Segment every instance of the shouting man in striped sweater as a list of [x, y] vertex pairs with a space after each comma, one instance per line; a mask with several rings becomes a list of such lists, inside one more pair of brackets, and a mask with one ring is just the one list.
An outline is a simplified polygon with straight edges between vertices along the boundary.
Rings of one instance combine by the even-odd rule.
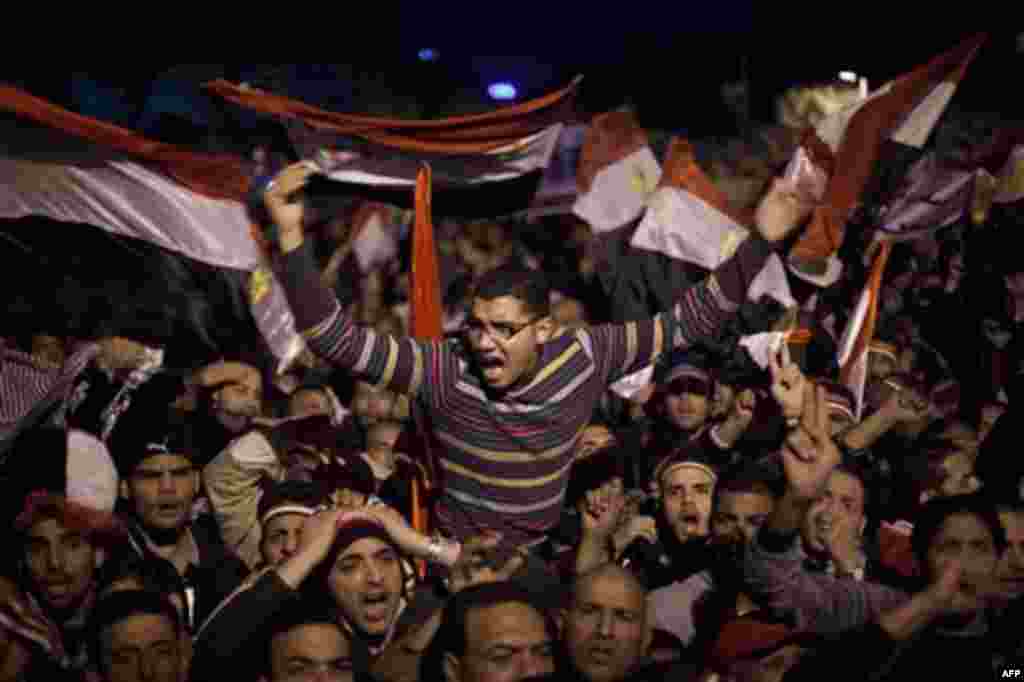
[[592, 409], [611, 383], [654, 362], [661, 353], [713, 337], [746, 298], [746, 292], [772, 252], [808, 215], [813, 206], [794, 189], [777, 180], [756, 211], [756, 227], [730, 258], [702, 282], [682, 292], [675, 306], [652, 318], [624, 324], [582, 327], [558, 336], [550, 316], [548, 288], [541, 273], [504, 267], [485, 274], [478, 284], [461, 338], [427, 342], [381, 335], [351, 319], [332, 293], [320, 284], [311, 246], [304, 239], [304, 227], [312, 218], [302, 191], [314, 170], [301, 162], [284, 170], [266, 186], [263, 197], [269, 215], [279, 229], [282, 264], [280, 276], [297, 322], [313, 352], [359, 379], [407, 395], [421, 405], [442, 448], [443, 491], [435, 512], [442, 532], [459, 541], [486, 531], [500, 533], [502, 548], [536, 547], [558, 522], [575, 445], [591, 418]]

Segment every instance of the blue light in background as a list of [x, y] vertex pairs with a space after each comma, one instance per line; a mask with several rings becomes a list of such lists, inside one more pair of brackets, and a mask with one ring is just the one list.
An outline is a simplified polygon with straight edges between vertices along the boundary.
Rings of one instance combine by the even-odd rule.
[[488, 88], [488, 93], [492, 99], [503, 101], [506, 101], [515, 99], [517, 95], [517, 89], [510, 83], [502, 82], [492, 84]]
[[418, 58], [424, 62], [431, 62], [435, 61], [439, 58], [439, 54], [438, 50], [431, 48], [425, 48], [418, 51]]

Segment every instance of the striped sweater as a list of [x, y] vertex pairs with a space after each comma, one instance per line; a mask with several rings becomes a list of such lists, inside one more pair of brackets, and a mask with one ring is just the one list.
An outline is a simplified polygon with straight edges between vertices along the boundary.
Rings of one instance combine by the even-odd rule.
[[360, 379], [410, 396], [421, 405], [443, 450], [439, 453], [444, 488], [436, 511], [440, 528], [460, 540], [486, 529], [502, 532], [504, 544], [537, 545], [558, 522], [576, 442], [609, 384], [649, 364], [670, 347], [686, 347], [702, 339], [714, 336], [746, 297], [746, 291], [772, 251], [772, 244], [752, 235], [706, 280], [687, 289], [673, 309], [652, 318], [626, 324], [593, 326], [563, 335], [541, 346], [539, 368], [530, 381], [498, 397], [487, 394], [463, 346], [452, 340], [426, 342], [383, 335], [358, 325], [344, 313], [335, 296], [320, 284], [309, 243], [283, 258], [282, 284], [311, 351]]

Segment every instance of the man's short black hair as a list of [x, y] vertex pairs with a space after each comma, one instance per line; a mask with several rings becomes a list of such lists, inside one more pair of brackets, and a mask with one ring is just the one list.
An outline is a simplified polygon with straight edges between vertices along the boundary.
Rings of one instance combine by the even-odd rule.
[[353, 669], [357, 675], [365, 673], [369, 667], [369, 651], [365, 643], [358, 637], [353, 636], [343, 624], [345, 618], [336, 606], [312, 599], [306, 595], [292, 600], [274, 618], [271, 624], [263, 651], [263, 670], [269, 680], [272, 667], [272, 645], [276, 638], [300, 627], [311, 625], [326, 625], [337, 628], [349, 643]]
[[186, 637], [177, 611], [164, 594], [149, 590], [125, 590], [111, 593], [98, 601], [91, 613], [88, 627], [90, 654], [102, 672], [105, 672], [105, 657], [103, 651], [104, 638], [111, 627], [124, 620], [136, 615], [155, 615], [164, 617], [172, 626], [173, 630], [180, 639]]
[[521, 301], [528, 312], [534, 316], [546, 316], [550, 314], [550, 288], [544, 272], [532, 270], [516, 264], [507, 264], [487, 272], [482, 276], [474, 290], [474, 298], [490, 300], [506, 296], [512, 297]]
[[557, 630], [550, 614], [536, 596], [517, 583], [509, 581], [503, 581], [472, 586], [463, 590], [451, 598], [444, 607], [439, 628], [423, 655], [420, 665], [420, 680], [445, 680], [444, 663], [446, 653], [460, 657], [464, 655], [468, 645], [467, 627], [469, 616], [473, 611], [507, 603], [523, 604], [533, 609], [543, 618], [547, 632], [553, 644], [557, 641]]
[[932, 543], [949, 517], [962, 514], [969, 514], [974, 516], [987, 526], [992, 535], [997, 554], [1001, 556], [1008, 545], [1007, 534], [998, 516], [996, 504], [988, 497], [980, 493], [933, 499], [922, 506], [915, 521], [911, 539], [912, 549], [922, 567], [927, 565], [927, 555]]
[[782, 496], [785, 490], [785, 480], [778, 468], [762, 462], [744, 462], [729, 471], [717, 484], [714, 489], [712, 511], [717, 510], [722, 495], [728, 493], [743, 493], [767, 495], [776, 500]]

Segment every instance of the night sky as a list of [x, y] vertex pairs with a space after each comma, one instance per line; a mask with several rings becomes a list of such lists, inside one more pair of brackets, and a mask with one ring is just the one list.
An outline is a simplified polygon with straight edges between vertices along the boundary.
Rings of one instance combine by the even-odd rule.
[[[574, 74], [584, 74], [581, 103], [586, 114], [633, 102], [643, 125], [700, 135], [730, 134], [733, 123], [720, 98], [721, 83], [749, 78], [754, 119], [771, 120], [773, 98], [792, 83], [832, 79], [840, 69], [851, 69], [869, 78], [873, 88], [956, 44], [970, 33], [952, 30], [841, 26], [830, 31], [780, 27], [784, 22], [757, 22], [752, 2], [718, 1], [716, 11], [697, 12], [681, 2], [669, 9], [644, 7], [643, 13], [622, 11], [630, 6], [595, 4], [571, 10], [558, 3], [474, 4], [469, 31], [422, 3], [401, 3], [401, 19], [369, 48], [352, 56], [337, 54], [339, 63], [349, 64], [375, 87], [370, 91], [335, 79], [330, 69], [311, 67], [278, 68], [289, 83], [289, 94], [328, 108], [360, 112], [372, 98], [393, 97], [415, 100], [431, 115], [444, 115], [456, 96], [481, 96], [490, 82], [507, 79], [519, 88], [521, 99], [537, 96], [567, 83]], [[69, 73], [54, 70], [16, 71], [18, 65], [6, 65], [7, 78], [47, 98], [99, 117], [139, 125], [160, 108], [181, 109], [201, 121], [209, 115], [209, 103], [195, 99], [196, 84], [215, 76], [242, 81], [272, 67], [232, 64], [182, 66], [140, 58], [130, 72], [107, 67], [88, 68], [89, 87], [78, 86]], [[1017, 31], [995, 32], [971, 68], [954, 102], [961, 108], [1020, 117], [1023, 98], [1011, 96], [1001, 80], [1009, 73], [1021, 74], [1024, 59], [1014, 51]], [[431, 64], [420, 63], [416, 53], [423, 47], [437, 48], [441, 60]]]

